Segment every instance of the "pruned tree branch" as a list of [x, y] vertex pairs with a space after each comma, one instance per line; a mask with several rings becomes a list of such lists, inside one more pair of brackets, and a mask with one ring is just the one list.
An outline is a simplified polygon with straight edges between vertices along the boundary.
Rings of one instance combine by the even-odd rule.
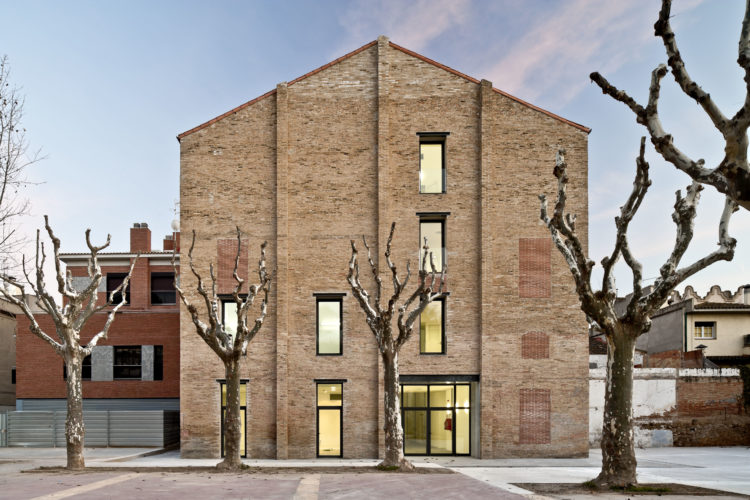
[[[26, 259], [22, 258], [22, 269], [28, 285], [16, 283], [3, 273], [0, 278], [20, 292], [18, 297], [4, 287], [0, 287], [0, 294], [7, 300], [20, 308], [29, 321], [30, 331], [49, 345], [64, 359], [68, 374], [66, 383], [67, 397], [66, 438], [69, 469], [80, 469], [84, 467], [83, 450], [83, 428], [81, 374], [82, 359], [90, 354], [100, 340], [105, 339], [118, 311], [126, 303], [124, 292], [119, 303], [112, 307], [112, 294], [104, 305], [97, 306], [98, 289], [103, 277], [96, 255], [110, 244], [110, 235], [103, 246], [94, 246], [90, 240], [90, 230], [86, 229], [86, 239], [90, 255], [87, 268], [90, 281], [79, 293], [73, 288], [71, 275], [63, 272], [60, 254], [61, 241], [55, 235], [45, 214], [45, 228], [52, 243], [57, 285], [63, 301], [59, 306], [47, 289], [43, 270], [46, 260], [44, 245], [40, 240], [40, 231], [37, 231], [35, 267], [35, 280], [26, 268]], [[111, 307], [104, 325], [84, 347], [80, 343], [81, 332], [88, 320], [96, 313]], [[55, 340], [42, 329], [30, 306], [30, 300], [36, 300], [37, 305], [52, 319], [59, 340]], [[127, 287], [139, 254], [131, 262], [129, 271], [118, 290], [123, 290]], [[33, 298], [26, 293], [26, 285], [34, 294]]]
[[670, 24], [671, 0], [662, 0], [662, 6], [654, 30], [655, 35], [661, 38], [667, 55], [667, 63], [677, 84], [683, 93], [699, 104], [725, 141], [724, 156], [720, 163], [713, 168], [707, 168], [703, 159], [694, 160], [675, 146], [671, 135], [665, 131], [659, 118], [657, 106], [660, 92], [660, 82], [667, 72], [667, 65], [659, 65], [652, 73], [648, 104], [645, 108], [638, 103], [624, 91], [616, 88], [596, 71], [589, 76], [601, 89], [603, 93], [628, 106], [635, 115], [637, 122], [645, 126], [655, 148], [665, 160], [689, 175], [694, 181], [712, 186], [746, 209], [750, 211], [750, 166], [747, 159], [748, 141], [747, 131], [750, 124], [750, 33], [750, 3], [746, 5], [739, 45], [738, 64], [745, 70], [746, 95], [742, 106], [731, 119], [727, 118], [712, 98], [690, 76], [677, 46], [675, 35]]
[[[175, 281], [174, 285], [182, 303], [188, 311], [197, 333], [222, 361], [225, 367], [227, 408], [224, 428], [226, 448], [225, 458], [217, 467], [237, 470], [242, 466], [240, 455], [240, 368], [239, 363], [240, 357], [246, 355], [249, 342], [253, 339], [261, 328], [267, 314], [271, 283], [273, 279], [273, 273], [269, 274], [266, 268], [266, 251], [267, 242], [262, 242], [258, 268], [258, 284], [249, 285], [246, 296], [241, 293], [245, 282], [239, 271], [242, 248], [242, 234], [237, 226], [237, 248], [232, 275], [236, 284], [232, 291], [233, 302], [236, 306], [237, 326], [233, 334], [228, 331], [219, 311], [220, 298], [217, 294], [217, 282], [212, 262], [209, 266], [209, 272], [211, 283], [210, 292], [206, 287], [204, 280], [195, 267], [193, 255], [197, 233], [193, 229], [188, 258], [188, 265], [197, 282], [196, 287], [198, 294], [202, 297], [205, 308], [202, 312], [189, 300], [185, 292], [178, 283], [178, 270], [176, 260], [176, 247], [173, 251], [172, 263], [175, 274]], [[250, 327], [247, 318], [256, 298], [262, 291], [262, 295], [259, 314]], [[208, 324], [201, 319], [207, 316]]]
[[10, 268], [15, 269], [19, 263], [15, 261], [15, 254], [20, 252], [21, 248], [26, 242], [25, 238], [19, 237], [15, 227], [18, 216], [28, 213], [29, 203], [22, 195], [23, 189], [30, 184], [25, 175], [27, 168], [43, 159], [39, 151], [30, 151], [23, 122], [24, 108], [25, 101], [20, 89], [11, 83], [10, 74], [10, 65], [5, 55], [0, 60], [0, 273], [7, 273]]

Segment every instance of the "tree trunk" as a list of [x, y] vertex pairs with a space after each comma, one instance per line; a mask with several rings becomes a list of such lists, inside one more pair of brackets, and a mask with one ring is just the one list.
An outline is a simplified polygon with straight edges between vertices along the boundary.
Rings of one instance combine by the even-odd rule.
[[401, 420], [399, 375], [398, 370], [398, 353], [385, 351], [382, 355], [384, 367], [384, 396], [385, 424], [384, 428], [385, 434], [385, 459], [381, 462], [380, 467], [396, 467], [402, 471], [412, 471], [414, 467], [403, 455], [403, 432]]
[[81, 470], [85, 468], [83, 452], [85, 431], [83, 419], [82, 390], [82, 361], [79, 356], [67, 354], [65, 360], [67, 377], [66, 381], [67, 397], [66, 436], [67, 468], [73, 470]]
[[637, 334], [626, 327], [607, 333], [608, 350], [603, 427], [601, 442], [602, 456], [602, 470], [595, 481], [598, 485], [623, 487], [637, 483], [632, 418], [633, 369], [634, 351]]
[[224, 460], [217, 465], [218, 468], [225, 469], [241, 469], [243, 464], [241, 458], [241, 443], [240, 394], [240, 384], [239, 359], [233, 359], [225, 362], [226, 392], [226, 414], [224, 420], [224, 450], [225, 456]]

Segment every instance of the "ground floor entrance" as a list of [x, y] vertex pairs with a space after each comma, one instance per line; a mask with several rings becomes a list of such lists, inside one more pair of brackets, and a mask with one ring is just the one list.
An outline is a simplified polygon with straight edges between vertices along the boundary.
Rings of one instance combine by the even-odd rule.
[[438, 382], [434, 383], [401, 383], [402, 423], [404, 430], [404, 455], [471, 455], [471, 387], [470, 383], [454, 382]]

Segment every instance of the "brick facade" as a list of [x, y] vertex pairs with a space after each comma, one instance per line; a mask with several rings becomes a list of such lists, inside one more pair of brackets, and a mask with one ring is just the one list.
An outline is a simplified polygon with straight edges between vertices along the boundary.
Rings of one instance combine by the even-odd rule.
[[[132, 257], [140, 253], [131, 278], [129, 303], [121, 308], [110, 328], [107, 339], [100, 341], [97, 346], [163, 346], [162, 380], [83, 380], [83, 399], [178, 399], [180, 365], [179, 308], [177, 304], [151, 304], [151, 273], [172, 273], [171, 252], [155, 252], [150, 249], [151, 233], [145, 226], [131, 228], [130, 252], [107, 252], [98, 254], [103, 277], [98, 293], [97, 304], [105, 304], [107, 275], [113, 273], [127, 273]], [[28, 319], [19, 313], [16, 345], [17, 367], [17, 400], [66, 399], [66, 389], [63, 373], [64, 362], [46, 343], [30, 332]], [[87, 254], [62, 254], [61, 259], [74, 279], [87, 277]], [[107, 313], [101, 312], [95, 314], [86, 324], [81, 334], [81, 344], [85, 345], [105, 324]], [[54, 323], [48, 315], [39, 312], [35, 317], [44, 331], [56, 339]], [[175, 239], [164, 240], [174, 244]]]
[[[559, 145], [567, 149], [570, 168], [569, 208], [578, 214], [579, 233], [587, 234], [587, 130], [494, 89], [489, 82], [476, 80], [381, 39], [181, 135], [181, 222], [183, 231], [196, 231], [195, 265], [207, 274], [209, 263], [226, 262], [220, 241], [232, 239], [238, 224], [248, 242], [251, 280], [261, 241], [268, 240], [268, 266], [276, 271], [267, 320], [249, 348], [241, 370], [248, 382], [247, 443], [250, 458], [304, 458], [316, 456], [316, 380], [343, 380], [343, 452], [345, 457], [375, 457], [382, 453], [382, 378], [376, 345], [346, 281], [351, 240], [367, 236], [377, 263], [393, 220], [397, 223], [392, 259], [404, 270], [407, 259], [415, 266], [419, 253], [419, 213], [442, 214], [445, 220], [445, 257], [449, 270], [450, 295], [445, 302], [445, 355], [420, 355], [418, 334], [401, 349], [400, 373], [428, 380], [472, 380], [472, 456], [581, 456], [587, 454], [587, 358], [586, 327], [564, 259], [550, 249], [548, 232], [539, 219], [539, 193], [555, 193], [554, 156]], [[220, 361], [196, 334], [188, 316], [181, 316], [181, 446], [183, 457], [218, 456], [220, 448], [219, 384], [224, 372]], [[343, 356], [316, 356], [316, 293], [343, 293]], [[419, 194], [419, 133], [445, 132], [446, 193]], [[543, 440], [522, 438], [520, 390], [546, 393], [548, 437]], [[546, 356], [522, 356], [522, 336], [528, 332], [545, 332], [549, 339]], [[183, 272], [182, 284], [198, 302], [194, 278]], [[362, 277], [364, 285], [372, 287], [370, 275]], [[533, 276], [530, 288], [522, 276]]]

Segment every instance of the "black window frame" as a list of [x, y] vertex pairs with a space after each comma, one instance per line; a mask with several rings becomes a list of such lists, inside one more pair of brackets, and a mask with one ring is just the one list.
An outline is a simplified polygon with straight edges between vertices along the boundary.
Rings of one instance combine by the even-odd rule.
[[420, 315], [420, 322], [419, 345], [420, 355], [443, 355], [447, 354], [446, 318], [446, 300], [447, 296], [434, 299], [432, 302], [441, 302], [441, 352], [422, 352], [422, 346], [421, 312]]
[[[177, 293], [174, 286], [175, 274], [172, 270], [172, 272], [152, 272], [150, 275], [150, 301], [151, 305], [175, 305], [177, 302]], [[170, 276], [171, 280], [171, 289], [154, 289], [154, 278], [165, 278]], [[166, 297], [168, 301], [169, 297], [165, 294], [171, 294], [172, 302], [165, 301], [161, 303], [159, 294]], [[157, 297], [157, 301], [153, 301], [155, 297]]]
[[[426, 213], [417, 213], [419, 220], [419, 269], [422, 270], [422, 251], [424, 244], [424, 240], [422, 234], [422, 223], [441, 223], [441, 259], [442, 267], [435, 272], [441, 273], [447, 264], [447, 247], [446, 226], [447, 218], [450, 213], [448, 212], [430, 212]], [[432, 272], [428, 258], [426, 264], [428, 267], [428, 272]], [[434, 247], [430, 247], [433, 252], [434, 254]]]
[[[344, 403], [344, 386], [347, 381], [346, 379], [315, 379], [315, 384], [316, 430], [315, 434], [316, 452], [316, 458], [343, 458], [344, 452], [343, 425]], [[339, 410], [339, 437], [340, 455], [320, 455], [320, 411], [335, 411]], [[319, 392], [318, 385], [331, 385], [336, 384], [341, 386], [341, 406], [332, 406], [320, 405], [318, 399]]]
[[[106, 301], [110, 301], [110, 293], [116, 289], [124, 280], [128, 273], [116, 272], [118, 273], [107, 273], [106, 278]], [[125, 299], [126, 301], [125, 306], [129, 306], [131, 304], [130, 297], [131, 299], [130, 287], [131, 284], [129, 280], [128, 285], [125, 289]], [[121, 296], [122, 291], [121, 291], [114, 294], [112, 298], [112, 304], [116, 305], [122, 301]], [[110, 284], [110, 279], [118, 279], [120, 280], [116, 285], [112, 286]]]
[[[426, 453], [406, 453], [405, 448], [406, 443], [404, 438], [404, 456], [471, 456], [473, 431], [472, 420], [472, 390], [470, 382], [453, 381], [453, 382], [424, 382], [410, 382], [400, 383], [400, 394], [402, 431], [404, 430], [405, 420], [405, 411], [426, 411]], [[443, 412], [444, 411], [451, 411], [452, 431], [452, 448], [453, 452], [451, 454], [439, 453], [432, 454], [431, 449], [431, 411]], [[456, 410], [462, 410], [467, 408], [469, 411], [468, 426], [469, 424], [469, 449], [468, 453], [456, 453]], [[404, 386], [427, 386], [426, 406], [404, 406]], [[432, 406], [430, 400], [430, 386], [453, 386], [452, 406]], [[469, 393], [469, 406], [459, 406], [457, 400], [457, 390], [458, 386], [464, 386], [468, 387]]]
[[[222, 326], [225, 326], [225, 312], [224, 305], [229, 304], [236, 305], [233, 295], [225, 294], [219, 294], [218, 297], [220, 304], [221, 322]], [[245, 300], [248, 294], [239, 294], [240, 300]], [[246, 353], [243, 355], [245, 356], [248, 354]]]
[[16, 384], [16, 367], [12, 367], [11, 370], [11, 384], [14, 385]]
[[[418, 191], [420, 195], [437, 195], [447, 193], [447, 175], [446, 160], [447, 138], [450, 132], [416, 132], [419, 139], [419, 147], [418, 151], [419, 155], [419, 168], [418, 173], [419, 177], [418, 186], [419, 186]], [[422, 191], [421, 175], [422, 169], [422, 153], [421, 148], [422, 144], [441, 144], [441, 183], [442, 181], [441, 191], [437, 192], [426, 192]]]
[[[343, 356], [343, 335], [344, 331], [343, 314], [343, 299], [346, 294], [344, 293], [317, 293], [313, 295], [315, 299], [315, 307], [316, 351], [316, 356]], [[339, 351], [336, 353], [320, 353], [320, 333], [319, 328], [320, 324], [319, 311], [319, 304], [322, 302], [339, 302]]]
[[[220, 441], [220, 455], [223, 459], [225, 456], [225, 422], [224, 413], [228, 407], [222, 402], [222, 396], [225, 392], [224, 386], [228, 385], [226, 379], [216, 379], [220, 386], [219, 399], [221, 428]], [[240, 455], [243, 458], [247, 458], [248, 454], [248, 444], [247, 440], [248, 436], [247, 419], [247, 400], [249, 397], [249, 392], [250, 388], [249, 383], [250, 379], [240, 378], [240, 395], [241, 393], [241, 386], [245, 385], [246, 400], [240, 402], [240, 412], [245, 411], [245, 416], [244, 421], [241, 422], [241, 426], [244, 427], [244, 453]]]
[[[113, 346], [113, 380], [142, 380], [143, 376], [143, 370], [142, 359], [143, 353], [141, 345], [122, 345], [122, 346]], [[117, 364], [118, 350], [123, 350], [125, 349], [137, 349], [140, 359], [138, 364]], [[138, 377], [130, 376], [124, 377], [117, 374], [118, 368], [133, 368], [138, 367], [139, 374]]]

